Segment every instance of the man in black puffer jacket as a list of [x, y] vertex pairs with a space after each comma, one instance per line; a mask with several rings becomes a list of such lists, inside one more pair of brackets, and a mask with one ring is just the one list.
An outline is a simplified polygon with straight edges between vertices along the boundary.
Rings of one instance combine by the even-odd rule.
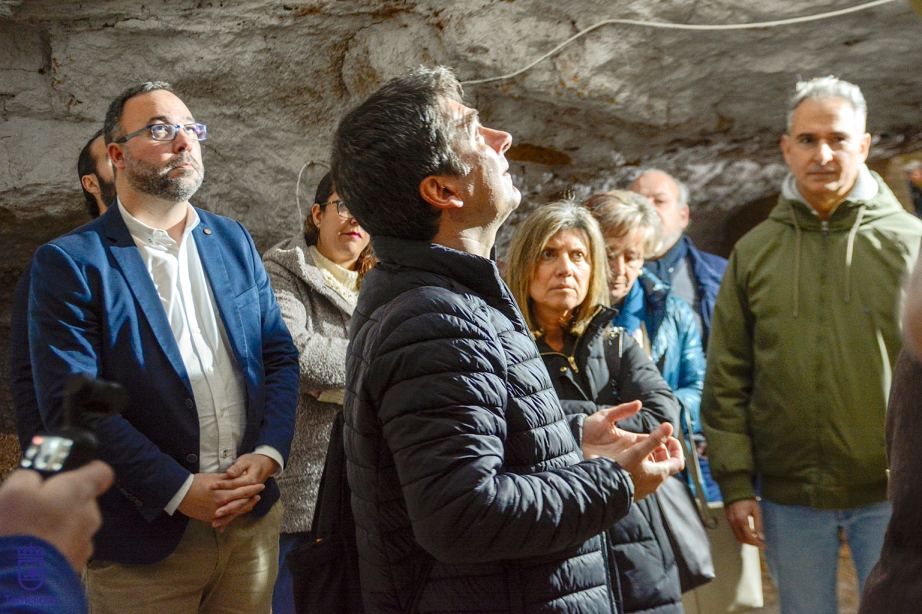
[[511, 142], [510, 134], [481, 126], [475, 111], [461, 104], [460, 86], [448, 70], [437, 67], [391, 81], [343, 119], [335, 136], [332, 169], [335, 186], [360, 224], [369, 231], [379, 264], [364, 280], [350, 330], [344, 436], [365, 606], [369, 612], [611, 612], [614, 606], [599, 535], [684, 464], [668, 423], [647, 437], [619, 431], [613, 424], [639, 408], [639, 404], [614, 408], [590, 416], [566, 417], [515, 302], [489, 257], [498, 228], [519, 201], [504, 155]]

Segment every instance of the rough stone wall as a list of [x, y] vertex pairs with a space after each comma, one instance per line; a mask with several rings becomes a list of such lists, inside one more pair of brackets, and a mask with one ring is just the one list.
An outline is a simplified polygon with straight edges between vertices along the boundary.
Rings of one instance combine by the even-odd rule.
[[[758, 2], [663, 0], [461, 0], [450, 4], [425, 0], [365, 2], [351, 0], [119, 1], [0, 0], [0, 239], [7, 255], [0, 264], [0, 362], [0, 415], [8, 414], [6, 375], [9, 293], [36, 246], [85, 220], [74, 168], [80, 146], [100, 125], [109, 100], [127, 86], [148, 79], [170, 80], [197, 118], [209, 124], [204, 187], [194, 199], [197, 205], [243, 220], [262, 250], [295, 231], [300, 223], [294, 197], [297, 174], [304, 164], [302, 197], [312, 192], [328, 158], [329, 138], [341, 114], [390, 77], [418, 64], [447, 63], [465, 80], [515, 71], [581, 29], [608, 18], [723, 24], [781, 19], [852, 6], [859, 0], [765, 0]], [[690, 32], [619, 25], [600, 28], [521, 76], [503, 82], [468, 86], [465, 93], [489, 124], [511, 131], [517, 144], [508, 154], [526, 201], [508, 225], [512, 230], [523, 211], [568, 192], [580, 197], [598, 189], [619, 186], [639, 166], [659, 166], [685, 177], [696, 202], [692, 234], [704, 246], [726, 252], [734, 219], [747, 219], [746, 204], [769, 202], [784, 171], [777, 149], [787, 93], [797, 77], [836, 73], [861, 85], [868, 99], [877, 158], [886, 158], [921, 147], [920, 103], [922, 99], [922, 23], [903, 0], [865, 12], [816, 23], [730, 32]]]

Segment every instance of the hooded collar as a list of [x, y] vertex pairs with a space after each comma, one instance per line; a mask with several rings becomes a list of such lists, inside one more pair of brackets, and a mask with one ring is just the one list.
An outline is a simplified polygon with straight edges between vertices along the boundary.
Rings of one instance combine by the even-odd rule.
[[[847, 202], [860, 203], [869, 201], [879, 194], [880, 187], [866, 164], [862, 164], [859, 168], [855, 183], [840, 206]], [[798, 202], [804, 205], [815, 217], [819, 216], [798, 190], [793, 174], [789, 172], [782, 183], [781, 195], [783, 200]]]
[[[795, 280], [799, 280], [803, 234], [807, 232], [848, 232], [844, 257], [845, 277], [843, 301], [849, 304], [851, 296], [851, 272], [855, 241], [862, 224], [902, 211], [881, 178], [862, 164], [856, 183], [846, 198], [833, 212], [828, 220], [820, 220], [813, 208], [806, 204], [793, 182], [792, 176], [788, 175], [783, 184], [781, 198], [769, 216], [772, 220], [795, 228], [795, 244], [792, 273]], [[793, 286], [792, 316], [799, 317], [799, 283], [795, 282]]]

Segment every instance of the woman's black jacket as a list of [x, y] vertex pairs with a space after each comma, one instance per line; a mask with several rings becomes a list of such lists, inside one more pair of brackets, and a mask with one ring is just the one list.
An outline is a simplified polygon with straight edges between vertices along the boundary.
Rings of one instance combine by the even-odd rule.
[[[616, 311], [601, 307], [585, 331], [580, 336], [566, 335], [563, 352], [555, 352], [539, 339], [538, 345], [564, 409], [569, 414], [590, 414], [603, 407], [640, 399], [643, 406], [638, 414], [619, 423], [620, 427], [633, 432], [649, 432], [666, 420], [677, 425], [679, 408], [677, 400], [657, 369], [634, 339], [622, 329], [608, 326]], [[625, 612], [639, 612], [660, 614], [682, 612], [678, 571], [655, 496], [651, 495], [632, 507], [628, 515], [607, 531], [608, 557], [612, 577], [620, 587], [622, 606]]]

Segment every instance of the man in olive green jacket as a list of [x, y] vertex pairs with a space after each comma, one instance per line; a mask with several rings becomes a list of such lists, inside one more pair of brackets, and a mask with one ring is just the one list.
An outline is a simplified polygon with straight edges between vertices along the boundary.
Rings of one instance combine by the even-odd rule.
[[741, 239], [733, 250], [716, 305], [701, 411], [712, 471], [723, 493], [728, 520], [739, 541], [763, 547], [779, 593], [782, 614], [836, 612], [836, 574], [839, 530], [847, 537], [861, 584], [878, 558], [890, 509], [886, 499], [884, 420], [891, 370], [901, 346], [897, 313], [902, 277], [913, 266], [922, 234], [922, 223], [903, 209], [881, 179], [864, 166], [871, 140], [865, 129], [866, 105], [858, 87], [831, 76], [798, 84], [789, 108], [787, 131], [780, 143], [789, 171], [778, 204], [766, 220]]

